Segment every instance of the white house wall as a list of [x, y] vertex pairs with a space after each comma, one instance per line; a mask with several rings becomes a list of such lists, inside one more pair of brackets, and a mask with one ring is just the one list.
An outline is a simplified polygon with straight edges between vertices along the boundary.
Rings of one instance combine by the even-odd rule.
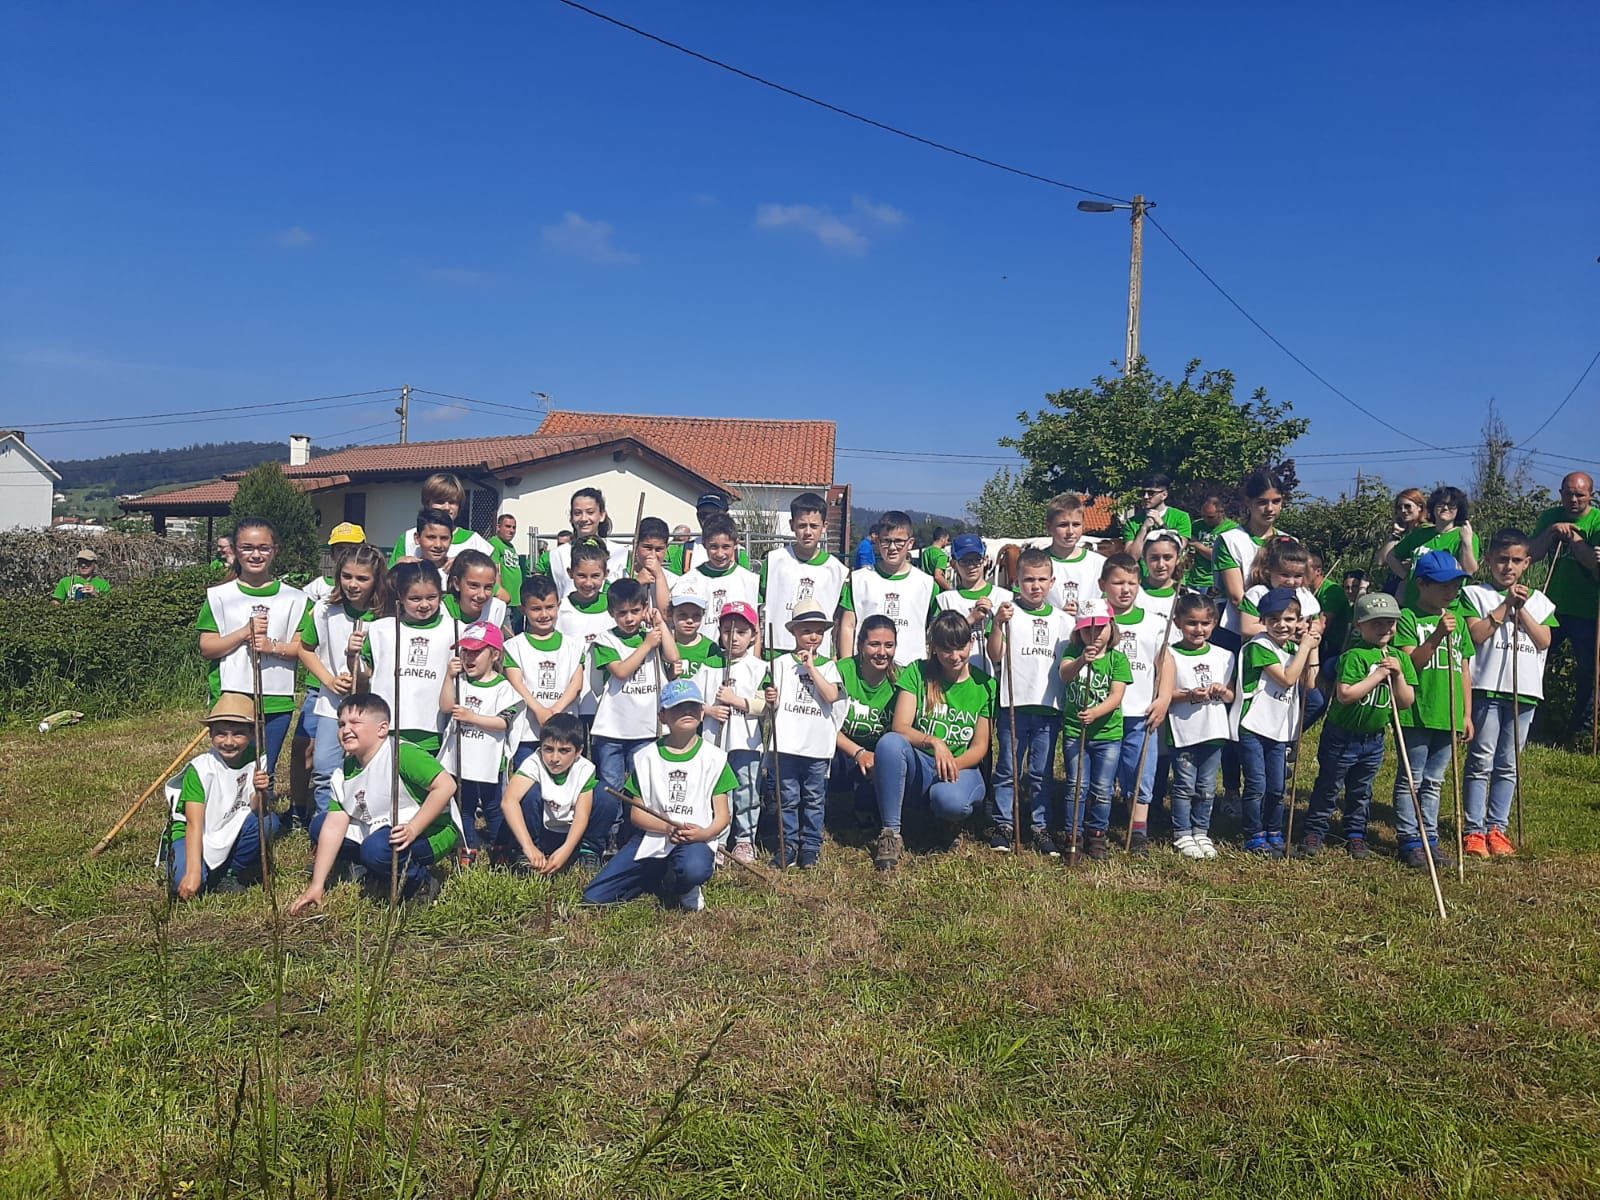
[[0, 443], [0, 530], [49, 528], [52, 518], [55, 482], [11, 439]]

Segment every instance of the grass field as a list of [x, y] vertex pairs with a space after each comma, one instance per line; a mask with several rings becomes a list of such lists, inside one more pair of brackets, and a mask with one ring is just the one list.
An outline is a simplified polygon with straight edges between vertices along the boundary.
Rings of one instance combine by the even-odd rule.
[[[704, 914], [665, 913], [647, 902], [602, 912], [576, 909], [577, 879], [560, 880], [548, 930], [546, 884], [482, 870], [452, 877], [441, 899], [386, 939], [382, 912], [344, 888], [317, 919], [274, 922], [265, 895], [214, 896], [164, 917], [150, 862], [161, 818], [154, 803], [103, 860], [82, 855], [189, 735], [186, 717], [145, 717], [4, 739], [0, 763], [0, 1196], [552, 1196], [761, 1197], [1261, 1196], [1600, 1196], [1600, 773], [1588, 759], [1535, 751], [1526, 762], [1531, 855], [1471, 867], [1465, 886], [1448, 880], [1449, 923], [1434, 921], [1427, 882], [1385, 859], [1190, 863], [1165, 851], [1092, 869], [999, 858], [974, 843], [878, 878], [860, 849], [830, 843], [821, 868], [775, 895], [719, 874]], [[300, 839], [280, 849], [284, 899], [309, 862]]]

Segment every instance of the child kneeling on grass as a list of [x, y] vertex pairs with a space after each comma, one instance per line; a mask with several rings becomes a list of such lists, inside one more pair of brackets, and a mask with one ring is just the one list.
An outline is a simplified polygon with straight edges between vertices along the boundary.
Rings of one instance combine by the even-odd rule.
[[496, 865], [506, 864], [519, 872], [532, 871], [548, 876], [562, 870], [575, 856], [589, 820], [594, 798], [595, 766], [581, 755], [583, 732], [581, 721], [574, 714], [558, 713], [543, 723], [537, 751], [520, 765], [507, 782], [502, 806], [503, 820], [492, 854]]
[[261, 880], [262, 832], [264, 826], [268, 837], [277, 838], [281, 827], [276, 813], [259, 814], [254, 797], [266, 795], [271, 779], [259, 764], [254, 735], [255, 711], [250, 698], [225, 693], [202, 722], [209, 727], [212, 749], [190, 761], [176, 787], [168, 787], [171, 820], [168, 831], [170, 887], [175, 898], [188, 901], [206, 890], [233, 890]]
[[1410, 656], [1390, 652], [1402, 612], [1392, 594], [1377, 592], [1361, 596], [1353, 605], [1354, 641], [1339, 657], [1333, 696], [1318, 748], [1319, 771], [1310, 800], [1297, 857], [1311, 857], [1322, 852], [1332, 813], [1343, 789], [1343, 826], [1348, 854], [1359, 860], [1369, 856], [1366, 835], [1374, 784], [1385, 757], [1386, 733], [1391, 721], [1391, 689], [1395, 706], [1408, 710], [1415, 701], [1416, 670]]
[[653, 891], [666, 907], [698, 911], [705, 906], [701, 888], [712, 876], [714, 865], [713, 847], [730, 825], [729, 798], [737, 783], [722, 751], [699, 736], [705, 698], [693, 680], [675, 680], [662, 686], [659, 717], [668, 728], [664, 737], [634, 753], [623, 793], [639, 802], [627, 806], [632, 826], [631, 837], [590, 882], [582, 897], [589, 904], [615, 904]]
[[[404, 898], [435, 896], [438, 885], [428, 868], [456, 848], [459, 838], [452, 802], [456, 783], [434, 757], [414, 745], [390, 737], [390, 713], [386, 701], [370, 693], [358, 693], [344, 699], [338, 714], [340, 741], [346, 755], [343, 766], [333, 774], [329, 810], [314, 819], [310, 833], [316, 850], [311, 882], [290, 907], [291, 916], [322, 903], [329, 877], [340, 864], [363, 869], [369, 895], [387, 897], [392, 860], [399, 856]], [[399, 793], [394, 795], [395, 759], [397, 745]]]

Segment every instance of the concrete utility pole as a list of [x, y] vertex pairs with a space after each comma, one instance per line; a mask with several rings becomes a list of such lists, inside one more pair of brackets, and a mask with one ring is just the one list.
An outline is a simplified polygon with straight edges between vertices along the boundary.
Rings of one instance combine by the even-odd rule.
[[399, 444], [408, 444], [409, 402], [411, 389], [409, 384], [404, 384], [401, 391], [400, 404], [394, 411], [400, 416], [399, 435]]
[[1125, 356], [1125, 375], [1131, 374], [1140, 355], [1140, 324], [1142, 297], [1143, 224], [1147, 203], [1142, 195], [1136, 194], [1133, 198], [1131, 209], [1131, 243], [1127, 330]]

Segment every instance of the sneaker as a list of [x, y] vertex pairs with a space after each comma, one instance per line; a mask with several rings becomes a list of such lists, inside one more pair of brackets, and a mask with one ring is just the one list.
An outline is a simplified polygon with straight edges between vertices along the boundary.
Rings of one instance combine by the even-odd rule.
[[458, 851], [458, 869], [467, 870], [475, 866], [479, 859], [479, 850], [475, 848], [463, 847]]
[[1324, 850], [1324, 838], [1321, 834], [1312, 833], [1304, 836], [1302, 842], [1295, 852], [1295, 857], [1299, 859], [1309, 859], [1317, 856]]
[[1128, 851], [1132, 856], [1146, 857], [1149, 853], [1149, 839], [1146, 831], [1134, 830], [1129, 837]]
[[423, 877], [416, 890], [408, 900], [425, 907], [430, 906], [436, 902], [442, 890], [442, 881], [429, 870]]
[[945, 854], [954, 851], [960, 838], [961, 828], [960, 823], [944, 821], [935, 821], [930, 849], [933, 854]]
[[1455, 864], [1454, 859], [1442, 850], [1437, 842], [1430, 843], [1433, 858], [1436, 869], [1441, 870], [1452, 868]]
[[682, 894], [679, 900], [679, 907], [686, 911], [695, 912], [701, 911], [706, 907], [701, 886], [696, 886]]
[[1399, 859], [1402, 864], [1410, 869], [1426, 871], [1428, 867], [1428, 860], [1427, 855], [1422, 845], [1419, 843], [1399, 850]]
[[748, 865], [755, 863], [756, 857], [752, 844], [747, 841], [737, 841], [731, 851], [731, 857], [737, 862]]
[[819, 862], [820, 856], [820, 852], [806, 852], [802, 851], [797, 860], [797, 864], [800, 870], [810, 870], [816, 868]]
[[989, 847], [996, 852], [1008, 853], [1014, 849], [1014, 833], [1011, 827], [997, 825], [990, 836]]
[[1218, 857], [1218, 851], [1214, 843], [1208, 834], [1198, 833], [1194, 835], [1194, 841], [1205, 859], [1214, 859]]
[[1045, 828], [1041, 827], [1033, 830], [1031, 839], [1033, 848], [1037, 854], [1047, 857], [1058, 858], [1062, 855], [1056, 843]]
[[1266, 835], [1269, 846], [1280, 852], [1275, 857], [1283, 857], [1286, 852], [1286, 842], [1282, 832], [1269, 831]]
[[1516, 854], [1516, 848], [1502, 829], [1492, 828], [1486, 838], [1488, 853], [1494, 857], [1512, 856]]
[[1352, 859], [1363, 860], [1369, 857], [1370, 853], [1365, 837], [1353, 836], [1347, 840], [1346, 851]]
[[1265, 834], [1255, 834], [1247, 838], [1241, 847], [1244, 852], [1262, 856], [1269, 856], [1271, 848]]
[[1109, 855], [1109, 846], [1108, 835], [1106, 831], [1089, 830], [1086, 835], [1085, 852], [1092, 861], [1099, 862], [1107, 861]]
[[1174, 849], [1184, 857], [1197, 860], [1205, 859], [1205, 855], [1196, 838], [1190, 834], [1183, 834], [1174, 839]]
[[580, 848], [576, 857], [576, 866], [580, 871], [597, 872], [602, 865], [602, 857], [591, 849]]
[[903, 841], [899, 831], [885, 828], [880, 831], [876, 844], [874, 854], [874, 865], [877, 870], [885, 872], [893, 870], [899, 863], [903, 850]]
[[1485, 835], [1481, 833], [1470, 833], [1465, 836], [1464, 843], [1464, 852], [1466, 856], [1486, 859], [1490, 857], [1490, 853]]

